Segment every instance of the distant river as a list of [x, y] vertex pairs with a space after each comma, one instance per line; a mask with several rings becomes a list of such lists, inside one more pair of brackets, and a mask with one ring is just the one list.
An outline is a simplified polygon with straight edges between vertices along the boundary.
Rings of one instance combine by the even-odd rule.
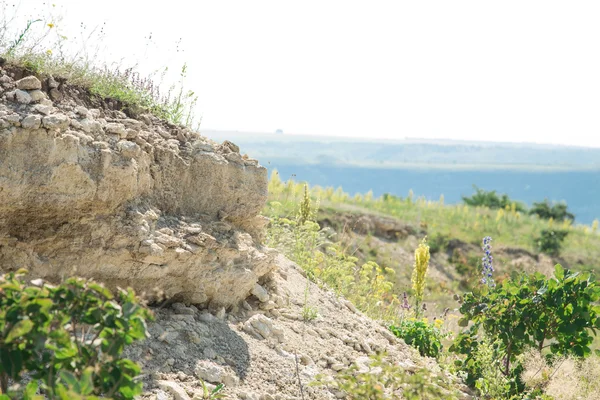
[[473, 184], [485, 190], [496, 190], [499, 194], [506, 193], [510, 198], [524, 202], [530, 206], [534, 201], [542, 201], [546, 198], [556, 201], [566, 201], [570, 211], [576, 215], [576, 222], [589, 224], [596, 218], [600, 218], [600, 171], [532, 172], [509, 170], [489, 170], [477, 171], [425, 169], [378, 169], [372, 168], [301, 165], [268, 165], [269, 169], [277, 168], [283, 181], [292, 178], [297, 181], [307, 181], [311, 185], [341, 187], [350, 194], [365, 193], [372, 189], [375, 196], [389, 193], [399, 196], [406, 197], [411, 188], [416, 196], [423, 196], [431, 200], [438, 200], [442, 193], [447, 204], [459, 203], [463, 195], [467, 196], [473, 194]]

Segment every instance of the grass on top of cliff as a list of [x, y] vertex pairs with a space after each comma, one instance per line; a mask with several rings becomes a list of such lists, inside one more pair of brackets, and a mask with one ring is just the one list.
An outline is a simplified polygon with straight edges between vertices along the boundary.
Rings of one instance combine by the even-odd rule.
[[82, 22], [80, 37], [68, 38], [62, 30], [63, 20], [60, 10], [53, 4], [43, 3], [33, 9], [33, 13], [26, 19], [22, 18], [19, 5], [0, 0], [0, 66], [7, 64], [22, 69], [25, 75], [50, 76], [66, 80], [69, 84], [83, 88], [91, 95], [103, 101], [113, 100], [124, 109], [137, 112], [146, 111], [174, 124], [183, 125], [193, 129], [199, 129], [200, 121], [195, 118], [194, 112], [197, 102], [197, 96], [193, 91], [185, 89], [185, 82], [188, 70], [185, 64], [181, 67], [178, 81], [164, 90], [167, 67], [163, 68], [149, 76], [143, 76], [137, 71], [136, 66], [110, 65], [98, 62], [101, 53], [98, 47], [105, 35], [104, 26], [89, 29]]
[[[404, 198], [390, 196], [376, 198], [370, 193], [352, 197], [341, 189], [315, 187], [310, 188], [311, 197], [319, 199], [322, 208], [341, 212], [378, 214], [393, 217], [426, 233], [432, 246], [438, 244], [443, 247], [451, 238], [480, 247], [483, 236], [492, 236], [496, 246], [500, 246], [526, 250], [534, 254], [539, 254], [538, 241], [542, 231], [560, 230], [568, 232], [558, 256], [554, 255], [555, 260], [573, 269], [600, 272], [600, 266], [597, 261], [600, 257], [600, 233], [597, 225], [574, 225], [568, 220], [561, 222], [542, 219], [519, 211], [502, 209], [494, 210], [484, 207], [473, 207], [461, 204], [447, 205], [440, 201], [429, 201], [411, 196]], [[281, 203], [280, 212], [284, 215], [292, 215], [303, 194], [304, 184], [291, 181], [283, 182], [273, 173], [269, 185], [269, 201]]]

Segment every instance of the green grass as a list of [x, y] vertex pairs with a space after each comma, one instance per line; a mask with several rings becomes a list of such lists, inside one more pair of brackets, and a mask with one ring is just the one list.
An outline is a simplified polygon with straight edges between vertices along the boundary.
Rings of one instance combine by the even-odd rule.
[[[408, 198], [387, 197], [374, 198], [370, 193], [351, 197], [341, 189], [313, 187], [311, 191], [312, 198], [320, 200], [321, 208], [335, 212], [370, 213], [383, 216], [391, 216], [407, 224], [425, 231], [430, 239], [443, 235], [450, 239], [456, 239], [479, 246], [483, 237], [491, 235], [495, 247], [506, 247], [522, 249], [534, 254], [538, 253], [534, 238], [538, 236], [543, 229], [563, 229], [568, 231], [559, 259], [562, 263], [576, 269], [600, 272], [600, 235], [598, 230], [586, 225], [572, 225], [567, 222], [548, 221], [528, 214], [504, 209], [494, 210], [483, 207], [472, 207], [464, 205], [446, 205], [441, 201], [428, 201], [423, 198]], [[291, 181], [284, 183], [272, 176], [269, 187], [269, 201], [276, 201], [282, 204], [282, 213], [292, 212], [300, 200], [304, 184]]]

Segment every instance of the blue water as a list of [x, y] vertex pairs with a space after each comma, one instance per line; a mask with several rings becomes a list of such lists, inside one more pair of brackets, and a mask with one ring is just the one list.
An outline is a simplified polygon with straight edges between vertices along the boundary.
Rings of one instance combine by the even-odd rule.
[[596, 171], [541, 172], [507, 171], [498, 170], [488, 171], [435, 170], [417, 169], [377, 169], [371, 168], [301, 165], [269, 165], [270, 169], [277, 168], [283, 181], [292, 178], [297, 181], [306, 181], [313, 185], [341, 187], [348, 193], [365, 193], [372, 189], [375, 196], [379, 196], [385, 193], [406, 197], [411, 188], [416, 196], [423, 196], [431, 200], [438, 200], [442, 193], [447, 204], [459, 203], [463, 195], [468, 196], [474, 193], [473, 184], [485, 190], [496, 190], [499, 194], [506, 193], [512, 199], [521, 201], [530, 206], [535, 201], [542, 201], [546, 198], [552, 201], [566, 201], [569, 209], [576, 217], [576, 222], [589, 224], [596, 218], [600, 218], [600, 172]]

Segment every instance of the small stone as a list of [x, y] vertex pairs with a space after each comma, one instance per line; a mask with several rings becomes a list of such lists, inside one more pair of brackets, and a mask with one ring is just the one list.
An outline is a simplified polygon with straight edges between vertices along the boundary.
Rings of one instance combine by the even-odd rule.
[[350, 310], [354, 313], [358, 314], [359, 313], [357, 309], [354, 305], [354, 304], [347, 300], [343, 299], [341, 301], [342, 305], [343, 304]]
[[4, 115], [4, 120], [10, 123], [11, 125], [16, 126], [20, 126], [20, 116], [17, 114], [10, 114], [5, 116]]
[[59, 84], [58, 83], [53, 77], [49, 77], [47, 81], [48, 85], [49, 88], [52, 89], [58, 88]]
[[12, 79], [7, 75], [3, 75], [1, 76], [0, 77], [0, 84], [8, 84], [12, 82]]
[[113, 134], [119, 135], [120, 137], [125, 138], [126, 134], [126, 130], [124, 125], [119, 123], [109, 123], [104, 127], [106, 131], [107, 132]]
[[276, 306], [275, 302], [274, 302], [270, 300], [266, 302], [261, 304], [260, 307], [263, 310], [272, 310], [277, 307]]
[[332, 369], [337, 372], [343, 370], [345, 367], [345, 365], [341, 363], [335, 363], [331, 365], [331, 369]]
[[53, 108], [54, 107], [40, 104], [33, 106], [33, 110], [41, 114], [48, 115], [52, 114]]
[[129, 141], [130, 140], [136, 139], [139, 133], [139, 131], [132, 129], [128, 129], [130, 128], [126, 129], [126, 137]]
[[270, 298], [268, 293], [262, 286], [257, 283], [257, 285], [256, 283], [251, 291], [251, 292], [259, 301], [263, 302], [267, 302]]
[[235, 374], [231, 373], [224, 373], [222, 377], [222, 383], [227, 387], [235, 387], [239, 385], [239, 379]]
[[227, 140], [225, 140], [221, 145], [223, 149], [226, 149], [230, 151], [230, 152], [239, 153], [240, 150], [238, 146], [231, 142]]
[[38, 78], [34, 76], [28, 76], [23, 78], [16, 82], [17, 88], [23, 90], [36, 90], [41, 89], [42, 85]]
[[176, 314], [194, 315], [196, 313], [193, 309], [186, 306], [182, 303], [175, 303], [171, 305]]
[[195, 372], [196, 376], [204, 381], [210, 382], [215, 384], [222, 383], [222, 379], [225, 372], [223, 367], [220, 366], [211, 361], [204, 360], [200, 360], [196, 365]]
[[17, 89], [14, 93], [14, 98], [16, 102], [23, 104], [28, 104], [32, 102], [32, 99], [31, 95], [27, 92], [23, 90]]
[[36, 129], [40, 128], [42, 119], [39, 115], [36, 115], [32, 114], [27, 116], [21, 121], [21, 125], [23, 128], [30, 129]]
[[54, 88], [52, 88], [49, 92], [49, 93], [51, 100], [55, 101], [59, 101], [62, 100], [62, 94], [58, 89]]
[[175, 400], [190, 400], [190, 398], [184, 389], [176, 383], [171, 381], [158, 381], [158, 386], [162, 389], [172, 394], [174, 399]]
[[372, 350], [370, 346], [367, 342], [366, 340], [362, 339], [360, 343], [361, 346], [364, 351], [368, 354], [372, 353]]
[[65, 129], [70, 125], [70, 120], [67, 116], [60, 114], [54, 114], [52, 115], [46, 116], [42, 118], [42, 124], [45, 128], [50, 129]]
[[78, 106], [75, 110], [77, 114], [81, 116], [82, 117], [87, 118], [89, 115], [90, 114], [88, 109], [82, 106]]
[[46, 98], [46, 97], [45, 93], [40, 90], [32, 90], [34, 91], [30, 91], [29, 93], [32, 99], [32, 102], [38, 102]]
[[135, 143], [124, 140], [122, 140], [117, 143], [117, 147], [122, 155], [125, 157], [129, 158], [133, 158], [141, 152], [141, 148]]
[[166, 392], [162, 390], [158, 390], [156, 394], [156, 398], [152, 400], [169, 400], [169, 397]]

